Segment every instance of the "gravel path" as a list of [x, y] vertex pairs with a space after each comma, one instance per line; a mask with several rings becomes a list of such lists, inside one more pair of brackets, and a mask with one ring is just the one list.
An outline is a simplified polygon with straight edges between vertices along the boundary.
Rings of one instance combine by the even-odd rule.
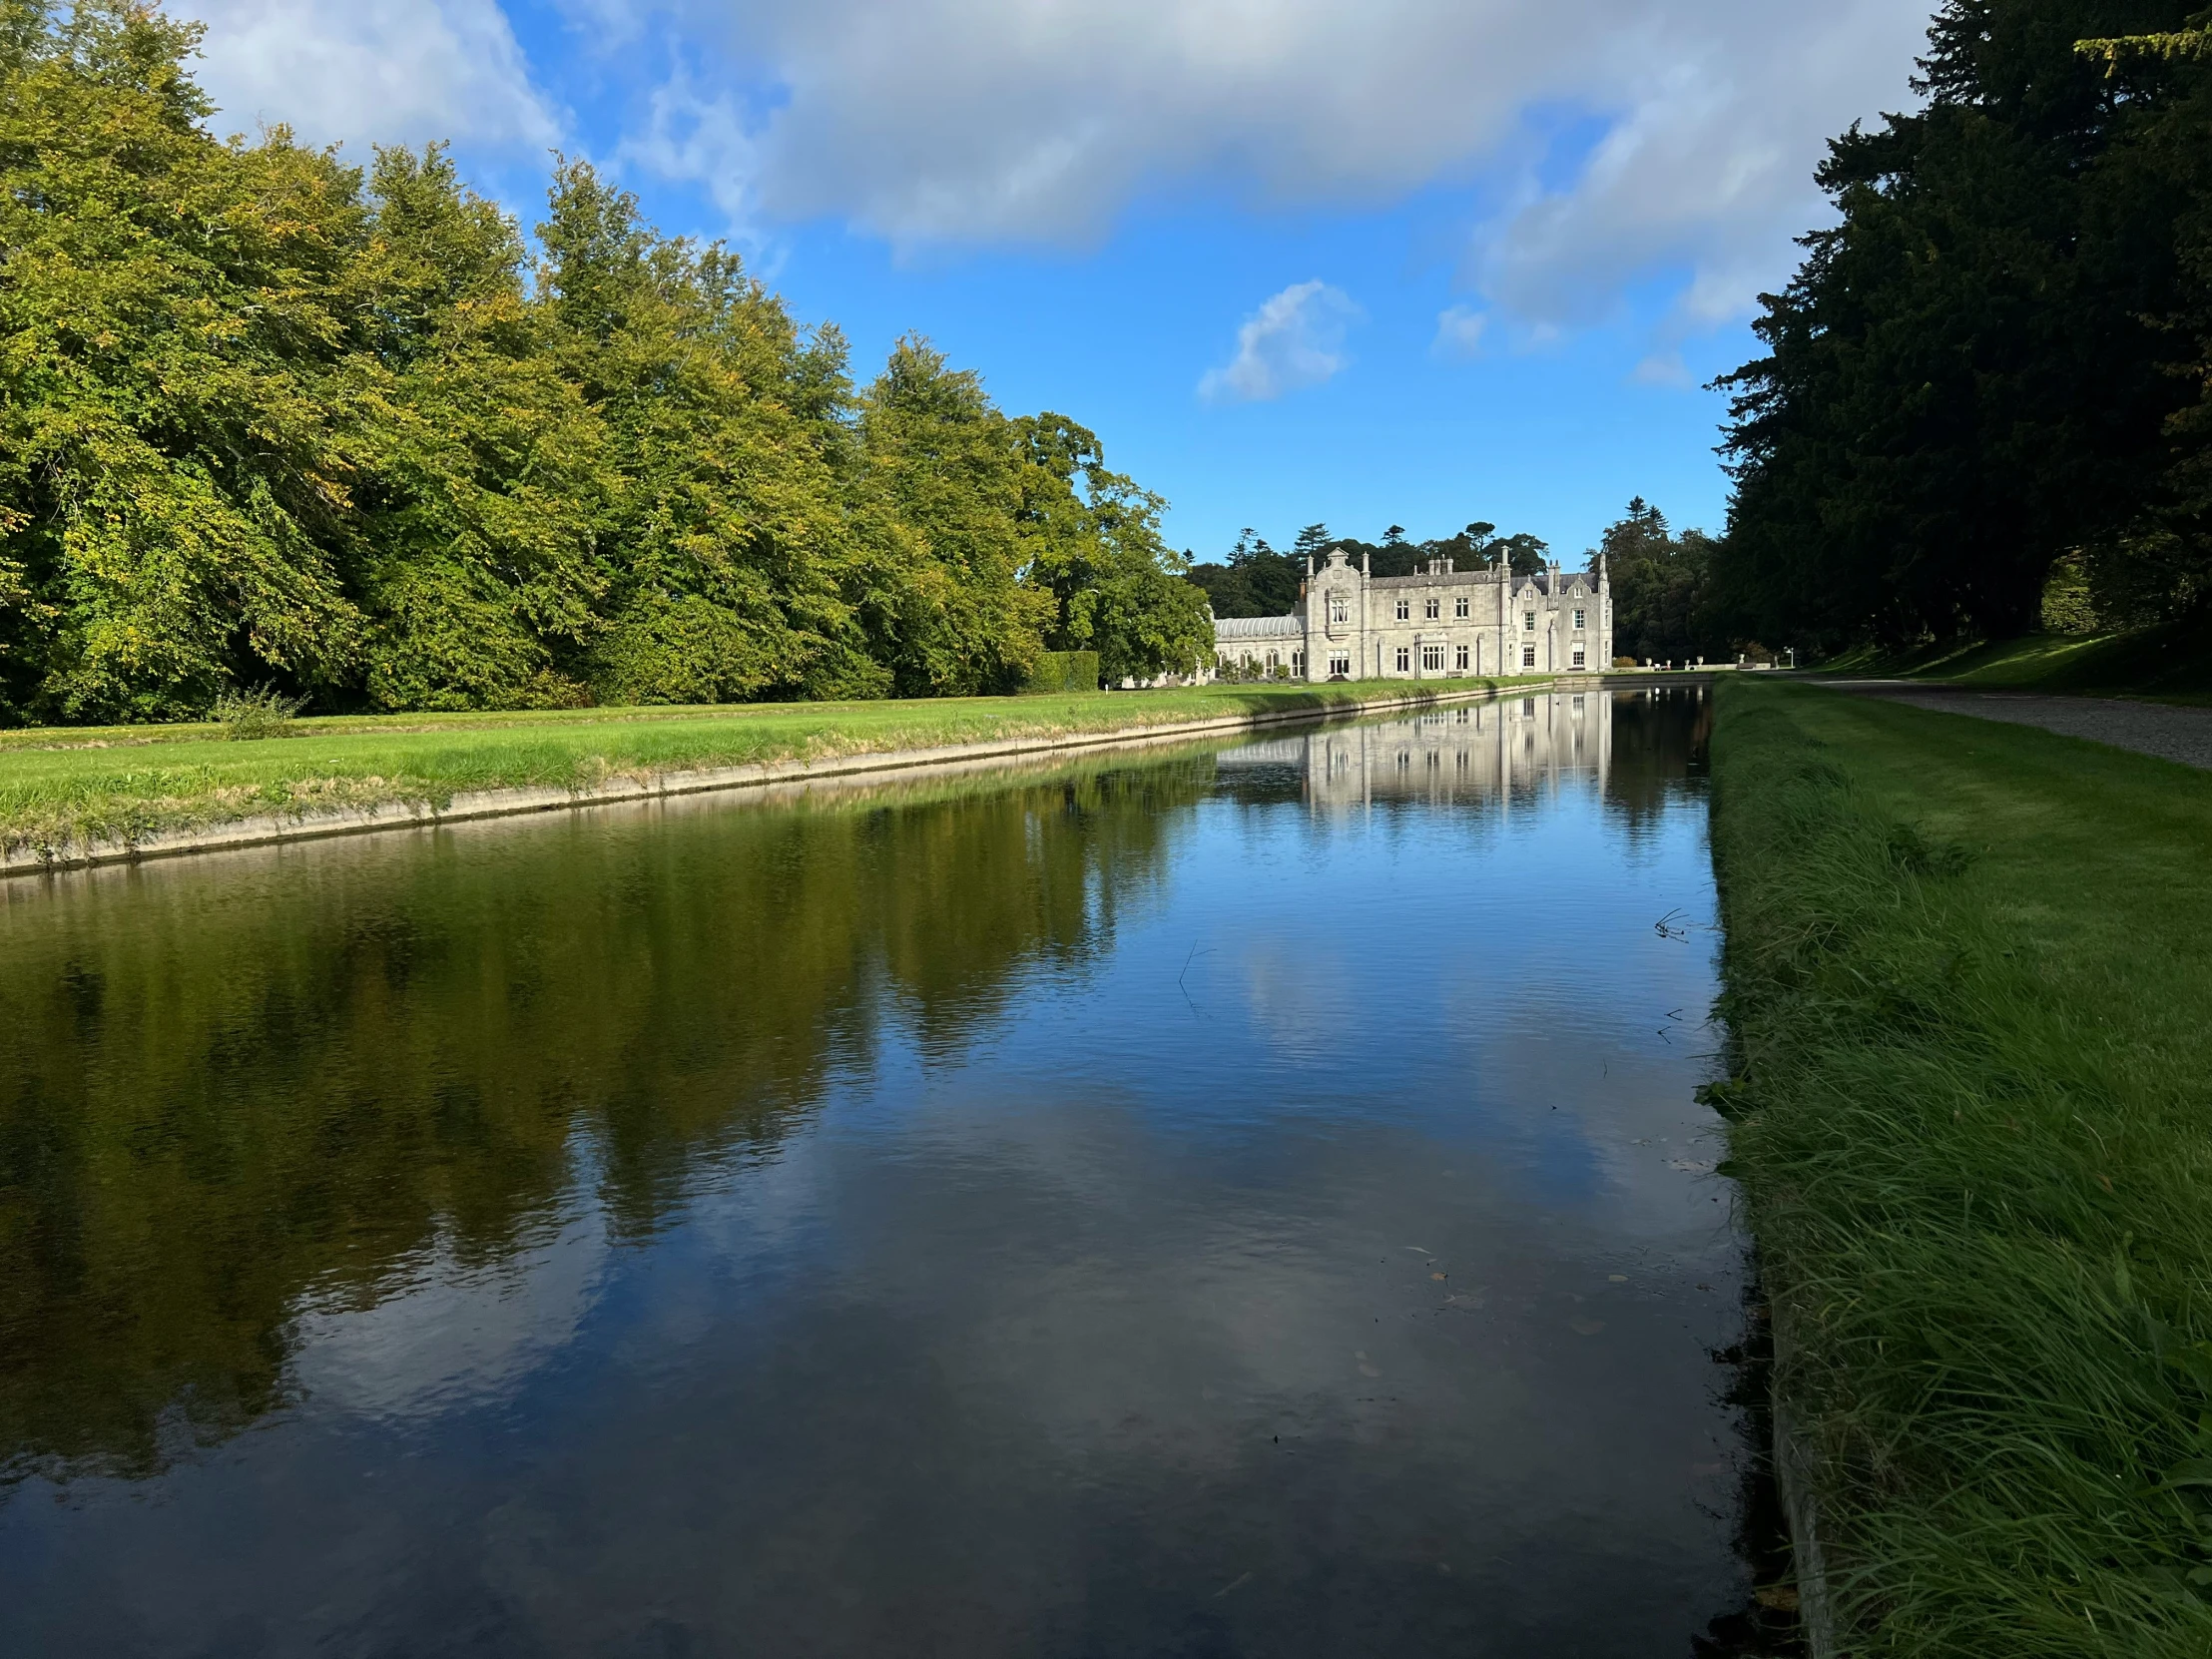
[[1943, 712], [2036, 727], [2212, 771], [2212, 709], [2106, 699], [1976, 691], [1896, 680], [1843, 680], [1817, 682], [1834, 688]]

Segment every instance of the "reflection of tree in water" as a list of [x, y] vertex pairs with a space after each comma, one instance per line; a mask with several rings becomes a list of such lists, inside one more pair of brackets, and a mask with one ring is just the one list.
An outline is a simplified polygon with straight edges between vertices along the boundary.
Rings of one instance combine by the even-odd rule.
[[1702, 779], [1711, 724], [1711, 693], [1700, 687], [1665, 687], [1649, 693], [1623, 692], [1612, 695], [1613, 749], [1605, 795], [1608, 805], [1622, 818], [1632, 838], [1653, 828], [1671, 804], [1679, 803], [1687, 780]]
[[1183, 762], [1014, 784], [891, 787], [824, 807], [674, 811], [661, 823], [591, 819], [443, 844], [368, 842], [189, 868], [107, 872], [0, 912], [0, 1468], [54, 1462], [151, 1470], [166, 1439], [226, 1434], [278, 1402], [285, 1384], [287, 1323], [309, 1293], [319, 1302], [373, 1303], [434, 1245], [465, 1265], [497, 1262], [542, 1232], [587, 1136], [602, 1170], [600, 1199], [616, 1234], [643, 1234], [679, 1207], [704, 1158], [776, 1144], [788, 1115], [815, 1103], [832, 1066], [864, 1064], [889, 999], [934, 1051], [954, 1046], [1008, 997], [1025, 962], [1081, 963], [1163, 868], [1172, 828], [1208, 785], [1210, 764]]

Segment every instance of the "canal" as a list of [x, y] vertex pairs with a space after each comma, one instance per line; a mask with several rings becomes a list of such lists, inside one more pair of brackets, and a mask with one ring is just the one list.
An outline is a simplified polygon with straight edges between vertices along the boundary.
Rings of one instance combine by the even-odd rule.
[[1241, 743], [976, 777], [892, 779], [778, 800], [731, 797], [317, 843], [0, 884], [0, 1652], [25, 1655], [1682, 1655], [1750, 1594], [1740, 1536], [1750, 1455], [1732, 1352], [1744, 1336], [1746, 1256], [1699, 1083], [1713, 1074], [1716, 934], [1702, 787], [1703, 703], [1692, 691], [1543, 696]]

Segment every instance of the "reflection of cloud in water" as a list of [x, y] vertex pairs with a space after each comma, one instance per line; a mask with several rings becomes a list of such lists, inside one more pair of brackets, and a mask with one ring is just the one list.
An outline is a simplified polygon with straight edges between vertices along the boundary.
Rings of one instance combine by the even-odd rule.
[[[1655, 1164], [1635, 1179], [1672, 1202], [1563, 1218], [1509, 1168], [1455, 1156], [1415, 1126], [1286, 1123], [1221, 1141], [1162, 1134], [1155, 1101], [1103, 1089], [1030, 1091], [1003, 1075], [986, 1092], [932, 1090], [894, 1160], [848, 1146], [820, 1171], [842, 1209], [829, 1259], [813, 1264], [846, 1319], [890, 1322], [876, 1340], [917, 1350], [878, 1360], [895, 1376], [919, 1368], [915, 1422], [937, 1461], [1003, 1471], [999, 1499], [1019, 1507], [1023, 1481], [1115, 1495], [1218, 1492], [1276, 1480], [1254, 1462], [1287, 1444], [1368, 1446], [1378, 1462], [1304, 1477], [1366, 1482], [1416, 1458], [1464, 1487], [1468, 1510], [1551, 1509], [1593, 1494], [1538, 1491], [1563, 1444], [1582, 1434], [1610, 1442], [1628, 1410], [1614, 1369], [1627, 1363], [1682, 1370], [1681, 1321], [1726, 1325], [1726, 1299], [1652, 1300], [1731, 1277], [1736, 1245], [1679, 1175]], [[1613, 1337], [1588, 1348], [1569, 1322], [1594, 1312]], [[1612, 1293], [1607, 1273], [1634, 1258], [1638, 1290]], [[1637, 1462], [1666, 1460], [1662, 1447], [1637, 1451]], [[900, 1247], [916, 1237], [939, 1241], [920, 1253]], [[802, 1273], [792, 1295], [814, 1302]]]
[[610, 1251], [602, 1209], [588, 1202], [563, 1206], [571, 1216], [557, 1236], [488, 1263], [458, 1260], [442, 1240], [394, 1290], [365, 1307], [305, 1306], [292, 1323], [291, 1378], [311, 1405], [388, 1419], [422, 1417], [507, 1394], [575, 1338], [595, 1299]]
[[1350, 964], [1325, 953], [1295, 951], [1279, 938], [1255, 938], [1241, 947], [1241, 969], [1250, 1015], [1265, 1031], [1283, 1058], [1302, 1061], [1318, 1060], [1343, 1042], [1340, 1026], [1351, 1014], [1342, 988], [1354, 978]]
[[[1194, 1060], [1227, 1122], [1242, 1104], [1396, 1119], [1507, 1170], [1554, 1204], [1606, 1203], [1637, 1227], [1679, 1216], [1685, 1184], [1653, 1151], [1712, 1131], [1690, 1092], [1710, 1071], [1717, 1035], [1705, 1022], [1713, 991], [1712, 898], [1702, 797], [1683, 785], [1684, 763], [1647, 765], [1654, 734], [1687, 743], [1699, 703], [1591, 693], [1542, 695], [1268, 740], [1221, 756], [1224, 790], [1244, 798], [1270, 777], [1278, 799], [1304, 799], [1306, 824], [1250, 813], [1192, 851], [1212, 903], [1190, 987], [1205, 1017], [1222, 1019]], [[1608, 781], [1615, 764], [1642, 794], [1629, 802]], [[1633, 737], [1624, 758], [1613, 743], [1616, 721]], [[1331, 849], [1302, 861], [1287, 846]]]

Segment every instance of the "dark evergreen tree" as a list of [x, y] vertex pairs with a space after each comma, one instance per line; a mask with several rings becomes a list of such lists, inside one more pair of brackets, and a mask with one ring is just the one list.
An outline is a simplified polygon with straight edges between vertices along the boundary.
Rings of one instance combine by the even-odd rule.
[[2157, 604], [2188, 597], [2206, 545], [2186, 488], [2192, 387], [2185, 371], [2202, 360], [2204, 274], [2188, 251], [2189, 226], [2202, 225], [2207, 144], [2201, 65], [2182, 54], [2080, 52], [2082, 39], [2176, 29], [2190, 18], [2192, 0], [1949, 0], [1935, 18], [1919, 82], [1926, 107], [1836, 139], [1818, 177], [1839, 208], [1839, 224], [1805, 238], [1806, 263], [1754, 325], [1768, 352], [1721, 382], [1735, 394], [1727, 442], [1737, 485], [1713, 580], [1731, 631], [1815, 643], [2014, 633], [2034, 625], [2053, 561], [2078, 549], [2106, 574], [2150, 569]]
[[1718, 659], [1727, 655], [1727, 642], [1712, 631], [1708, 590], [1714, 542], [1701, 531], [1673, 532], [1660, 509], [1637, 496], [1631, 500], [1623, 517], [1605, 530], [1599, 547], [1606, 560], [1613, 602], [1615, 653], [1641, 661], [1680, 662], [1702, 656]]

